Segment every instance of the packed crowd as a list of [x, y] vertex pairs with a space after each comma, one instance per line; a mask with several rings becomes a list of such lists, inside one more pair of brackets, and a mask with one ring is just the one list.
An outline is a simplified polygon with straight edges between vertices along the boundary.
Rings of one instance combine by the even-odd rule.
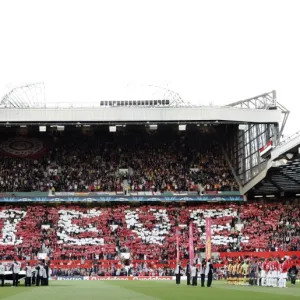
[[252, 242], [252, 246], [242, 243], [241, 244], [243, 251], [253, 250], [253, 247], [257, 251], [261, 251], [261, 249], [273, 251], [300, 251], [300, 209], [299, 205], [282, 205], [280, 202], [267, 205], [255, 204], [251, 204], [243, 206], [244, 209], [241, 212], [240, 219], [244, 226], [243, 233], [247, 235]]
[[204, 137], [195, 138], [194, 134], [182, 134], [171, 132], [157, 132], [153, 133], [137, 132], [129, 132], [125, 133], [116, 133], [112, 135], [104, 134], [97, 136], [58, 134], [43, 139], [46, 151], [40, 151], [38, 155], [31, 155], [31, 158], [5, 157], [3, 150], [0, 159], [0, 192], [37, 191], [101, 191], [110, 192], [115, 191], [119, 192], [138, 191], [157, 191], [161, 192], [170, 191], [223, 191], [238, 190], [237, 185], [219, 146], [212, 145], [211, 139]]
[[132, 260], [166, 262], [176, 259], [176, 232], [178, 232], [180, 255], [181, 260], [188, 259], [189, 223], [193, 224], [193, 238], [195, 251], [198, 255], [205, 250], [205, 219], [209, 216], [212, 220], [212, 252], [250, 251], [254, 252], [279, 250], [286, 251], [300, 250], [300, 222], [299, 205], [278, 204], [244, 204], [240, 206], [233, 204], [172, 205], [141, 205], [137, 206], [123, 205], [116, 205], [109, 207], [97, 207], [92, 205], [85, 207], [76, 205], [56, 206], [33, 205], [23, 206], [5, 206], [0, 209], [0, 260], [10, 260], [15, 258], [20, 260], [33, 259], [41, 252], [46, 253], [51, 260], [99, 260], [118, 261], [123, 256], [129, 253]]

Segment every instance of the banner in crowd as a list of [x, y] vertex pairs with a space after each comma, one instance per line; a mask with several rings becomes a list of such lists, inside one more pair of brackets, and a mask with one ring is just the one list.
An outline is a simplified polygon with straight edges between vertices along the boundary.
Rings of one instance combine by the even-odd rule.
[[193, 229], [192, 224], [193, 226], [192, 222], [190, 222], [189, 227], [189, 255], [190, 265], [192, 266], [194, 262], [194, 251], [193, 234]]
[[176, 260], [178, 261], [180, 260], [180, 256], [179, 243], [179, 229], [177, 226], [176, 231]]
[[119, 281], [123, 280], [128, 281], [138, 280], [151, 281], [169, 281], [174, 280], [175, 277], [169, 276], [58, 276], [54, 277], [52, 277], [52, 280], [57, 280], [61, 281], [64, 280], [68, 281], [84, 280], [105, 281]]
[[26, 158], [24, 157], [36, 158], [40, 157], [40, 155], [44, 153], [45, 149], [43, 142], [39, 140], [31, 138], [17, 137], [19, 138], [15, 138], [9, 139], [5, 141], [0, 144], [0, 151], [2, 155], [18, 157], [21, 157]]
[[206, 259], [211, 259], [211, 227], [212, 223], [211, 222], [211, 218], [206, 218]]
[[196, 201], [211, 202], [240, 201], [244, 201], [244, 196], [223, 196], [221, 197], [213, 195], [197, 196], [141, 196], [137, 197], [131, 196], [123, 196], [84, 197], [68, 197], [58, 196], [46, 197], [24, 196], [25, 197], [15, 196], [12, 192], [11, 196], [0, 197], [0, 202], [14, 203], [23, 202], [49, 202], [53, 203], [68, 202], [125, 202], [141, 202], [145, 201], [150, 202], [150, 201], [157, 202], [189, 202]]

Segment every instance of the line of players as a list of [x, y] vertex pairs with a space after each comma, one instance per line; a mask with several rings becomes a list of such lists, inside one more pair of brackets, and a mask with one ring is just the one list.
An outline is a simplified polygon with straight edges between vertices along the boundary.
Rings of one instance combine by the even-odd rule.
[[[27, 263], [24, 269], [25, 273], [25, 287], [29, 287], [33, 285], [40, 286], [40, 285], [44, 286], [48, 286], [49, 285], [49, 281], [50, 269], [49, 264], [43, 260], [38, 262], [39, 263], [35, 266], [31, 266], [30, 263]], [[17, 287], [19, 283], [19, 275], [21, 271], [21, 264], [15, 260], [12, 264], [9, 270], [13, 273], [12, 274], [13, 287]], [[0, 263], [0, 286], [4, 287], [5, 281], [5, 266]]]
[[292, 284], [295, 284], [295, 282], [298, 271], [294, 262], [290, 259], [285, 258], [281, 260], [277, 258], [269, 258], [271, 259], [253, 260], [237, 261], [233, 263], [229, 263], [227, 271], [227, 280], [228, 284], [235, 285], [253, 285], [270, 287], [274, 287], [285, 288], [289, 271], [291, 278]]

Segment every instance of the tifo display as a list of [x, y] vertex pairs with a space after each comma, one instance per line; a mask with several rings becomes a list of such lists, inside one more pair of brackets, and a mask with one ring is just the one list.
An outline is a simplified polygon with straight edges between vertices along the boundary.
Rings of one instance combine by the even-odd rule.
[[189, 223], [193, 229], [193, 243], [196, 253], [204, 252], [206, 243], [206, 218], [211, 218], [212, 224], [211, 248], [213, 252], [221, 252], [253, 251], [258, 253], [262, 251], [300, 251], [299, 206], [272, 203], [267, 205], [255, 204], [213, 204], [191, 205], [187, 204], [149, 205], [132, 206], [128, 205], [115, 205], [108, 207], [68, 205], [49, 206], [41, 205], [15, 206], [4, 206], [0, 211], [0, 256], [1, 260], [24, 259], [34, 259], [41, 252], [47, 253], [48, 257], [55, 260], [64, 259], [107, 259], [114, 260], [119, 255], [119, 251], [130, 252], [132, 259], [165, 260], [177, 260], [176, 239], [179, 239], [180, 259], [187, 259], [189, 255]]

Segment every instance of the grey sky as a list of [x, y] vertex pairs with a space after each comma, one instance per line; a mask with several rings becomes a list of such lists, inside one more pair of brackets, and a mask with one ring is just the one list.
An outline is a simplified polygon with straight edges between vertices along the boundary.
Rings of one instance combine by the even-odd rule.
[[[253, 96], [276, 89], [278, 93], [278, 100], [292, 111], [285, 134], [291, 134], [300, 129], [298, 114], [300, 107], [299, 79], [300, 75], [300, 46], [299, 37], [300, 21], [299, 14], [300, 2], [289, 0], [280, 1], [274, 0], [248, 0], [169, 1], [165, 0], [137, 1], [126, 0], [121, 1], [61, 0], [44, 1], [20, 0], [0, 0], [0, 31], [1, 35], [0, 60], [0, 95], [4, 95], [10, 88], [27, 83], [43, 81], [46, 85], [48, 101], [75, 102], [97, 101], [103, 99], [127, 98], [132, 91], [145, 97], [154, 91], [143, 86], [148, 85], [157, 85], [169, 88], [179, 93], [183, 99], [193, 103], [221, 105]], [[123, 90], [128, 84], [130, 89]]]

